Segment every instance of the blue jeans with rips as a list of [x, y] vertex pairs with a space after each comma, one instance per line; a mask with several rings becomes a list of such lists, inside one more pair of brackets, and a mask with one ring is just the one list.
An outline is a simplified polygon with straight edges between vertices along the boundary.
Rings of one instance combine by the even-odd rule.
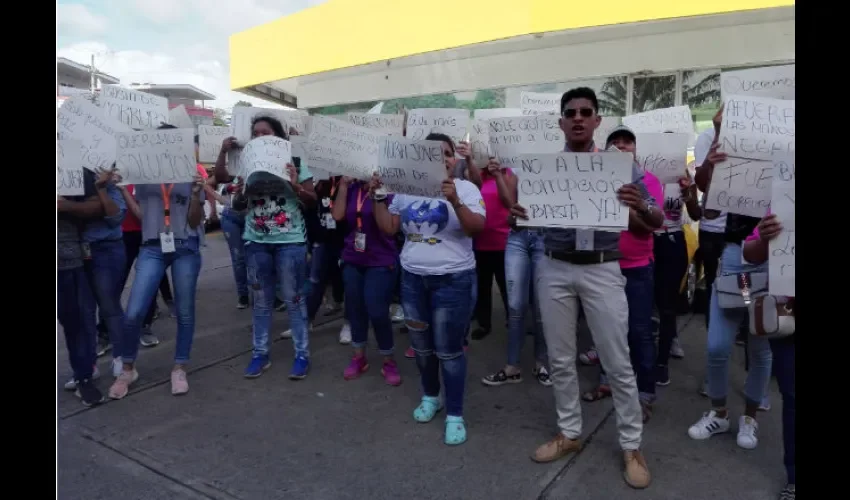
[[57, 317], [63, 328], [71, 367], [73, 371], [73, 377], [77, 382], [91, 378], [96, 358], [96, 342], [97, 336], [95, 314], [95, 301], [88, 278], [82, 266], [75, 269], [57, 271]]
[[448, 416], [462, 416], [467, 368], [467, 361], [463, 348], [465, 337], [474, 306], [473, 292], [477, 278], [475, 270], [471, 269], [452, 274], [440, 275], [418, 275], [403, 270], [402, 287], [402, 301], [413, 349], [416, 355], [424, 395], [437, 398], [440, 393], [440, 379], [441, 371], [445, 390], [445, 404]]
[[247, 281], [247, 274], [245, 256], [245, 247], [243, 236], [245, 221], [244, 217], [230, 209], [226, 209], [221, 216], [221, 227], [228, 245], [236, 287], [237, 293], [239, 297], [244, 297], [249, 295]]
[[307, 322], [307, 302], [303, 292], [307, 276], [307, 248], [305, 243], [294, 243], [274, 244], [246, 242], [245, 249], [248, 283], [253, 299], [253, 356], [267, 356], [269, 352], [269, 335], [276, 292], [279, 286], [286, 304], [296, 357], [309, 358], [309, 340]]
[[356, 348], [365, 348], [367, 344], [369, 326], [371, 322], [380, 354], [387, 356], [392, 354], [394, 346], [392, 324], [389, 311], [398, 270], [398, 266], [368, 267], [345, 263], [342, 267], [345, 298], [345, 317], [350, 323], [352, 338], [352, 346]]
[[539, 260], [544, 257], [543, 236], [539, 231], [532, 229], [513, 230], [508, 238], [505, 254], [505, 270], [508, 306], [508, 341], [507, 364], [513, 366], [519, 366], [521, 353], [525, 338], [525, 317], [526, 311], [530, 312], [535, 323], [534, 342], [535, 359], [542, 364], [546, 359], [546, 345], [537, 302], [532, 285], [535, 268]]
[[91, 258], [84, 261], [85, 266], [100, 315], [101, 320], [109, 335], [110, 342], [113, 347], [113, 357], [121, 357], [121, 339], [123, 335], [124, 313], [121, 303], [121, 299], [127, 262], [125, 245], [123, 240], [93, 242], [89, 244], [91, 254]]
[[136, 272], [127, 306], [121, 348], [122, 361], [126, 363], [134, 363], [137, 357], [141, 327], [149, 308], [157, 293], [161, 280], [170, 266], [171, 270], [177, 316], [177, 330], [174, 363], [182, 365], [189, 362], [195, 327], [195, 301], [198, 278], [202, 263], [198, 237], [191, 237], [186, 239], [175, 240], [175, 252], [163, 253], [159, 240], [151, 240], [143, 244], [136, 262]]

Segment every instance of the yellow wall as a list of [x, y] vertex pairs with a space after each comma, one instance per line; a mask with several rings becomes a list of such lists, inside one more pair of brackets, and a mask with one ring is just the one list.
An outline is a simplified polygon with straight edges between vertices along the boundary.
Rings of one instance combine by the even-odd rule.
[[535, 33], [681, 17], [717, 14], [737, 11], [794, 6], [794, 0], [714, 0], [710, 2], [689, 0], [637, 2], [633, 0], [607, 0], [604, 4], [571, 0], [431, 0], [424, 2], [409, 0], [330, 0], [323, 4], [230, 36], [230, 66], [231, 86], [233, 90], [259, 84], [417, 54]]

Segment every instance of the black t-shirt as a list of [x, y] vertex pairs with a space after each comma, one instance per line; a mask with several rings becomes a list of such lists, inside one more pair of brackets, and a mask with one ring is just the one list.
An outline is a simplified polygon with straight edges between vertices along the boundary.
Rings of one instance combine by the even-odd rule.
[[731, 214], [727, 214], [726, 225], [724, 236], [725, 241], [729, 243], [740, 244], [754, 231], [760, 220], [759, 218], [729, 213]]
[[330, 179], [318, 181], [314, 187], [317, 197], [316, 206], [305, 212], [308, 237], [312, 243], [327, 243], [341, 246], [346, 233], [345, 228], [346, 223], [334, 221], [331, 214], [332, 206], [336, 196], [336, 190], [340, 177], [336, 176]]

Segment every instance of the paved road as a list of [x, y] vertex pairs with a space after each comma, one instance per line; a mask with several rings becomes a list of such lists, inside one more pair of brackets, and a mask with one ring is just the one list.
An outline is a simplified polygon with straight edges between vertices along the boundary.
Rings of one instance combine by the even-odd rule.
[[[707, 402], [695, 393], [704, 367], [704, 329], [702, 316], [681, 317], [687, 359], [673, 362], [671, 386], [660, 389], [660, 401], [644, 435], [644, 448], [654, 480], [650, 489], [640, 492], [627, 489], [622, 478], [611, 401], [583, 404], [586, 447], [576, 456], [548, 465], [533, 464], [528, 457], [536, 446], [556, 433], [551, 391], [529, 378], [520, 384], [497, 388], [483, 387], [478, 380], [504, 361], [505, 332], [500, 330], [471, 346], [466, 411], [470, 437], [465, 445], [453, 449], [442, 444], [442, 420], [425, 425], [413, 423], [410, 413], [420, 398], [414, 361], [401, 361], [404, 384], [394, 389], [384, 384], [376, 368], [357, 381], [345, 382], [341, 375], [351, 351], [337, 343], [340, 318], [328, 318], [310, 337], [314, 365], [308, 379], [296, 383], [286, 379], [293, 350], [288, 340], [276, 340], [272, 349], [274, 367], [258, 380], [246, 380], [240, 375], [250, 356], [250, 312], [235, 310], [235, 294], [226, 246], [220, 234], [210, 234], [198, 290], [198, 318], [188, 396], [171, 397], [168, 382], [175, 328], [174, 319], [160, 319], [155, 325], [163, 344], [141, 353], [139, 384], [126, 399], [86, 410], [60, 386], [71, 375], [60, 331], [58, 492], [61, 500], [121, 498], [125, 500], [185, 499], [306, 500], [391, 499], [438, 500], [567, 500], [691, 499], [772, 500], [782, 483], [780, 398], [773, 388], [774, 409], [761, 417], [760, 448], [749, 452], [736, 447], [734, 433], [697, 443], [687, 438], [686, 429], [704, 410]], [[743, 387], [742, 349], [735, 349], [731, 387]], [[580, 368], [583, 389], [592, 387], [596, 368]], [[286, 328], [286, 314], [275, 315], [274, 334]], [[530, 341], [523, 356], [527, 367], [531, 368]], [[398, 346], [406, 347], [406, 338], [398, 333]], [[105, 376], [100, 385], [105, 391], [111, 379]]]

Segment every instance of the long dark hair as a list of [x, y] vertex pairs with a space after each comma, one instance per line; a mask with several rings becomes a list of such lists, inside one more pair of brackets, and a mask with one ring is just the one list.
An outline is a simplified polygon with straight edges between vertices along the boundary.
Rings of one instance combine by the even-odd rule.
[[273, 117], [269, 116], [257, 116], [252, 119], [251, 126], [251, 134], [253, 139], [253, 129], [257, 122], [266, 122], [271, 128], [275, 136], [279, 137], [285, 140], [289, 140], [289, 137], [284, 128], [281, 122], [277, 119]]

